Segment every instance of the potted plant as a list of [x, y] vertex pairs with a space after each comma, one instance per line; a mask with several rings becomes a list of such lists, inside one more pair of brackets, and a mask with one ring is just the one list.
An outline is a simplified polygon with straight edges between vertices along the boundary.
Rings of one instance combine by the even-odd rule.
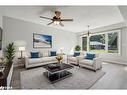
[[82, 48], [78, 45], [75, 46], [75, 51], [78, 51], [78, 53], [81, 49]]
[[13, 64], [13, 60], [15, 56], [15, 51], [16, 53], [14, 43], [11, 43], [6, 47], [5, 52], [6, 62], [11, 64], [12, 62]]

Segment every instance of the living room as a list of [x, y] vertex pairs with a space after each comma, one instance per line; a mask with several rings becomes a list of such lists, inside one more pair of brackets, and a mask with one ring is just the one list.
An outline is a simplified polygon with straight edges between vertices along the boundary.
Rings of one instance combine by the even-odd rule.
[[[7, 68], [8, 74], [4, 76], [6, 76], [4, 85], [0, 85], [2, 90], [5, 87], [13, 89], [126, 89], [127, 87], [126, 79], [127, 63], [127, 36], [126, 29], [127, 31], [126, 20], [126, 12], [127, 6], [0, 6], [0, 15], [1, 37], [1, 63], [6, 68], [7, 59], [11, 59], [7, 55], [9, 50], [8, 46], [14, 44], [14, 52], [12, 52], [12, 56], [14, 56], [11, 67]], [[62, 64], [64, 68], [60, 67], [56, 71], [48, 70], [49, 66], [61, 65]], [[56, 76], [61, 77], [63, 78], [56, 78]], [[49, 79], [50, 75], [52, 78]], [[37, 58], [35, 57], [37, 53]]]

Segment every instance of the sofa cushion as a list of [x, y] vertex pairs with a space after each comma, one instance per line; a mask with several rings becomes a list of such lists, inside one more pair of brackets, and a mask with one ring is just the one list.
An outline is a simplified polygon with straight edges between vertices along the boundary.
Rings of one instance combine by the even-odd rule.
[[80, 52], [74, 52], [74, 55], [73, 56], [75, 57], [80, 55]]
[[68, 60], [75, 62], [77, 61], [76, 57], [69, 57]]
[[40, 63], [42, 62], [42, 58], [29, 58], [28, 62], [29, 64]]
[[85, 51], [81, 51], [80, 54], [82, 56], [86, 56], [87, 52]]
[[42, 62], [54, 61], [58, 61], [56, 59], [56, 56], [51, 56], [53, 57], [42, 57]]
[[95, 54], [93, 54], [87, 53], [85, 59], [93, 60], [95, 58]]
[[56, 56], [56, 51], [50, 51], [50, 56]]
[[31, 52], [31, 58], [39, 58], [39, 52]]
[[43, 57], [49, 57], [49, 51], [47, 50], [41, 50], [40, 52], [40, 56]]
[[92, 66], [93, 64], [93, 60], [89, 60], [86, 59], [82, 60], [81, 59], [80, 63], [86, 65]]

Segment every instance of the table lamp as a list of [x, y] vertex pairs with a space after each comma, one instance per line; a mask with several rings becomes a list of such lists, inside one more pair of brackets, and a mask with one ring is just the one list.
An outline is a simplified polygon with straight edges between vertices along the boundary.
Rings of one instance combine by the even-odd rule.
[[18, 48], [20, 52], [21, 50], [21, 58], [23, 58], [23, 51], [25, 51], [25, 47], [19, 47], [20, 48]]

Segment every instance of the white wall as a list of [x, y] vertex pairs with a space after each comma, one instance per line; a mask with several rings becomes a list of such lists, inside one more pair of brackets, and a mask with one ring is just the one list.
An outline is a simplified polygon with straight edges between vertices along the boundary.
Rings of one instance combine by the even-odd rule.
[[[103, 27], [96, 29], [91, 30], [92, 32], [96, 32], [108, 30], [118, 28], [122, 27], [120, 28], [122, 28], [121, 31], [121, 40], [120, 45], [121, 43], [120, 48], [121, 54], [120, 55], [118, 54], [102, 53], [100, 53], [100, 55], [103, 59], [104, 60], [116, 63], [125, 64], [127, 64], [127, 27], [124, 27], [126, 26], [122, 23], [117, 24]], [[78, 40], [78, 44], [81, 45], [82, 44], [81, 41], [81, 36], [77, 36]], [[81, 35], [85, 32], [80, 32], [82, 33], [78, 33], [77, 35]]]
[[0, 26], [2, 29], [2, 15], [0, 13]]
[[26, 42], [27, 44], [28, 45], [26, 47], [28, 51], [33, 50], [33, 33], [37, 33], [41, 34], [52, 35], [52, 41], [53, 39], [52, 48], [53, 50], [57, 50], [58, 51], [60, 47], [64, 47], [64, 51], [65, 53], [69, 53], [74, 46], [75, 46], [77, 41], [76, 36], [76, 34], [66, 31], [56, 29], [48, 27], [33, 23], [21, 20], [8, 17], [5, 17], [4, 15], [3, 20], [3, 47], [5, 47], [8, 43], [13, 42], [17, 40], [22, 40]]

